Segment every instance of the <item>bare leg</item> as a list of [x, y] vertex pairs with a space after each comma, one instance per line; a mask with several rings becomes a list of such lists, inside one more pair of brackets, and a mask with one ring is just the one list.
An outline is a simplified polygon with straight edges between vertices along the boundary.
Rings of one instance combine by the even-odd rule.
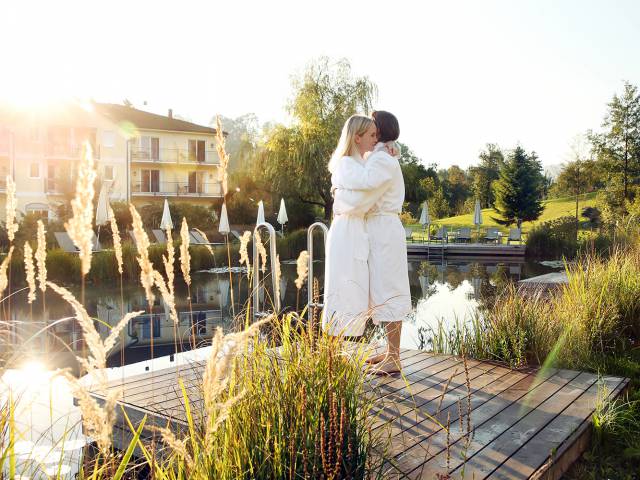
[[399, 372], [401, 370], [400, 357], [400, 340], [402, 328], [402, 324], [401, 320], [396, 322], [389, 322], [385, 324], [387, 339], [387, 351], [383, 358], [376, 365], [376, 367], [371, 370], [371, 373], [378, 374], [387, 374]]

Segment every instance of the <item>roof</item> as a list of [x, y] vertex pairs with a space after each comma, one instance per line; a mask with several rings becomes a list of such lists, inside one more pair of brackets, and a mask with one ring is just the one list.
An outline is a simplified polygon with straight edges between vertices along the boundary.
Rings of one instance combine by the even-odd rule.
[[120, 123], [125, 121], [133, 123], [136, 128], [141, 129], [193, 132], [200, 133], [215, 134], [217, 129], [203, 126], [182, 120], [161, 115], [155, 114], [124, 105], [101, 103], [94, 103], [94, 107], [96, 112], [115, 123]]

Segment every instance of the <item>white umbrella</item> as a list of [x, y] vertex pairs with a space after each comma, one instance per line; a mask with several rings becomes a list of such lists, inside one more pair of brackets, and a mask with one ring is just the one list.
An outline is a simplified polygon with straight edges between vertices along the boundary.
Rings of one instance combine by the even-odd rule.
[[423, 226], [432, 224], [431, 223], [431, 221], [428, 206], [428, 201], [425, 201], [423, 205], [419, 222]]
[[219, 232], [227, 236], [230, 232], [230, 227], [227, 212], [226, 205], [227, 204], [223, 203], [221, 213], [220, 215]]
[[479, 199], [476, 199], [474, 211], [474, 225], [478, 226], [482, 224], [482, 215], [480, 203]]
[[265, 223], [264, 206], [262, 199], [258, 204], [258, 211], [257, 220], [256, 224]]
[[229, 301], [229, 293], [230, 281], [221, 279], [219, 282], [219, 287], [220, 291], [219, 296], [219, 303], [222, 308], [228, 307]]
[[288, 222], [288, 218], [285, 206], [285, 203], [283, 197], [281, 200], [279, 212], [277, 218], [277, 222], [283, 226], [284, 226], [284, 224]]
[[281, 277], [280, 280], [280, 297], [281, 302], [284, 302], [288, 281], [286, 277]]
[[96, 210], [95, 221], [96, 225], [98, 226], [106, 224], [110, 220], [109, 213], [108, 189], [107, 189], [106, 185], [103, 185], [100, 191]]
[[173, 224], [170, 212], [168, 201], [166, 198], [164, 202], [163, 212], [160, 227], [163, 230], [173, 230]]

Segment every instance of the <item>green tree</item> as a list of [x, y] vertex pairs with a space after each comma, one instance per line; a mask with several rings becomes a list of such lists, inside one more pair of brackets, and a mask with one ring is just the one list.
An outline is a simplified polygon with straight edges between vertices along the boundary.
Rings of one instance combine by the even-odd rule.
[[581, 138], [576, 138], [571, 146], [571, 160], [564, 164], [556, 180], [556, 189], [562, 192], [569, 193], [575, 197], [575, 214], [576, 222], [579, 222], [579, 199], [581, 194], [588, 192], [593, 191], [596, 179], [595, 170], [595, 163], [586, 156], [587, 147]]
[[424, 179], [430, 177], [437, 181], [437, 174], [433, 166], [425, 167], [417, 156], [404, 144], [398, 142], [400, 149], [400, 157], [399, 161], [404, 179], [405, 191], [405, 200], [409, 205], [409, 210], [414, 213], [418, 211], [422, 202], [428, 197], [428, 193], [421, 182]]
[[494, 186], [494, 182], [498, 180], [500, 169], [504, 163], [504, 156], [499, 146], [495, 144], [487, 144], [484, 150], [478, 155], [480, 160], [479, 165], [469, 168], [469, 172], [471, 188], [475, 197], [479, 199], [482, 207], [493, 207], [495, 203]]
[[468, 179], [464, 171], [458, 165], [453, 165], [447, 169], [441, 169], [438, 173], [442, 189], [449, 206], [449, 210], [451, 214], [456, 215], [463, 212], [465, 202], [471, 193]]
[[[234, 172], [249, 167], [256, 153], [258, 146], [258, 141], [260, 130], [258, 119], [256, 115], [252, 113], [248, 113], [233, 119], [222, 116], [220, 117], [226, 136], [225, 147], [230, 157], [229, 168], [229, 172]], [[209, 124], [215, 127], [216, 123], [216, 118], [214, 117]]]
[[443, 189], [439, 182], [438, 178], [429, 176], [420, 181], [421, 186], [426, 193], [426, 200], [428, 200], [429, 204], [430, 215], [434, 218], [444, 218], [450, 215], [449, 205], [444, 193]]
[[293, 197], [304, 203], [322, 208], [325, 220], [330, 220], [333, 202], [330, 190], [330, 175], [327, 168], [327, 163], [336, 145], [345, 121], [354, 113], [369, 113], [377, 91], [376, 86], [366, 77], [354, 77], [347, 59], [333, 62], [326, 58], [321, 58], [309, 66], [301, 77], [293, 81], [294, 95], [288, 109], [293, 121], [290, 126], [275, 125], [267, 131], [264, 147], [257, 163], [257, 176], [274, 191], [286, 196]]
[[602, 126], [606, 130], [601, 133], [591, 133], [590, 138], [593, 144], [593, 148], [602, 170], [608, 174], [609, 180], [620, 184], [622, 197], [615, 202], [621, 205], [633, 199], [633, 191], [630, 186], [639, 182], [640, 168], [640, 95], [636, 86], [625, 81], [624, 90], [621, 96], [615, 95], [608, 105], [608, 110]]
[[500, 175], [495, 187], [496, 204], [494, 210], [502, 217], [493, 219], [502, 225], [509, 225], [515, 223], [520, 228], [523, 221], [530, 221], [538, 219], [544, 208], [541, 202], [542, 186], [543, 180], [542, 167], [534, 151], [528, 155], [521, 146], [517, 146], [509, 155], [500, 171]]

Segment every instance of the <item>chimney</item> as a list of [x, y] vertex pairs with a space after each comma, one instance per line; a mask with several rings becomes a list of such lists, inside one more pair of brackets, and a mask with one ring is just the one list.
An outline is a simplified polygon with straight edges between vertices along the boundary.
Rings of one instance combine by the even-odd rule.
[[168, 118], [172, 119], [173, 117], [173, 113], [172, 109], [168, 109]]

